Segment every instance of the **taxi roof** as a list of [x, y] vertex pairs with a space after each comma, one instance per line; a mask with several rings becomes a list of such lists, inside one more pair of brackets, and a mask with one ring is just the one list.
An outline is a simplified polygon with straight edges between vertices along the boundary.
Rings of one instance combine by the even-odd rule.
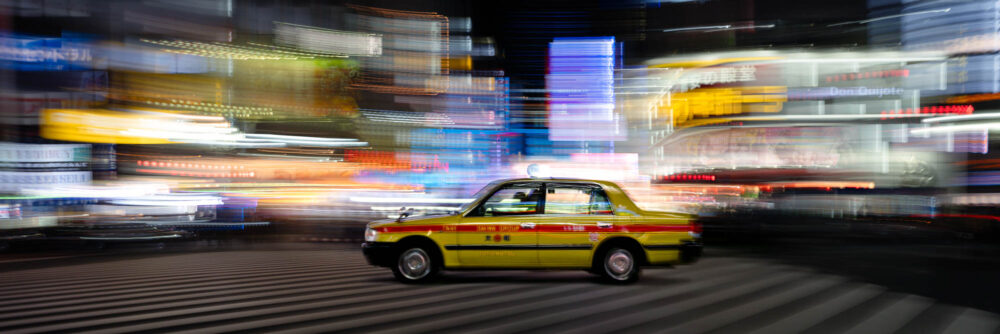
[[[609, 195], [612, 202], [618, 206], [615, 210], [620, 210], [625, 209], [632, 212], [644, 212], [629, 197], [619, 185], [614, 182], [605, 180], [584, 179], [574, 178], [562, 178], [549, 177], [545, 178], [518, 178], [500, 179], [490, 182], [493, 186], [489, 188], [494, 189], [505, 184], [521, 182], [555, 182], [578, 183], [584, 183], [597, 184], [603, 187], [606, 193]], [[471, 205], [466, 211], [462, 212], [463, 215], [475, 206]], [[481, 198], [473, 202], [478, 203]]]
[[545, 178], [517, 178], [499, 179], [490, 183], [496, 183], [527, 182], [577, 182], [596, 183], [606, 185], [618, 186], [617, 184], [611, 181], [590, 179], [570, 178], [562, 178], [549, 177]]

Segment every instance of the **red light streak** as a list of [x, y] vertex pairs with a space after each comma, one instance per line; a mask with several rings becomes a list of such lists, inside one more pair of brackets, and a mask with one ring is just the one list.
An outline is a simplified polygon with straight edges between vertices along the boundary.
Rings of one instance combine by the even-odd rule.
[[928, 106], [922, 107], [916, 110], [912, 108], [892, 110], [883, 110], [880, 115], [882, 120], [897, 118], [897, 115], [928, 114], [952, 114], [965, 115], [972, 114], [974, 110], [974, 107], [970, 105], [949, 105], [945, 106]]
[[664, 176], [663, 179], [669, 181], [716, 181], [716, 175], [706, 175], [684, 174], [674, 174], [672, 175]]

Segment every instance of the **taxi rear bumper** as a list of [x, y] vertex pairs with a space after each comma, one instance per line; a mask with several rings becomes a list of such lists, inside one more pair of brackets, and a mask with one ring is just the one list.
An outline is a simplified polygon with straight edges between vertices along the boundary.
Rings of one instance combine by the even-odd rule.
[[699, 241], [686, 241], [681, 244], [680, 249], [680, 262], [686, 264], [693, 263], [697, 261], [701, 256], [703, 251], [703, 244]]
[[362, 250], [365, 257], [369, 264], [379, 266], [390, 267], [395, 260], [396, 252], [395, 247], [395, 243], [375, 242], [366, 242], [362, 244]]

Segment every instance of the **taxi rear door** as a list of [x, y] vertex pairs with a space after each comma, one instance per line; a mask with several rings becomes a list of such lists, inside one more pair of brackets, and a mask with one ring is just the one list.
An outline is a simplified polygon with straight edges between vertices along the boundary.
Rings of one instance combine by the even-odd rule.
[[619, 217], [613, 215], [612, 208], [607, 196], [599, 185], [586, 183], [546, 183], [544, 217], [540, 219], [537, 228], [540, 267], [589, 267], [592, 252], [598, 243], [620, 225]]

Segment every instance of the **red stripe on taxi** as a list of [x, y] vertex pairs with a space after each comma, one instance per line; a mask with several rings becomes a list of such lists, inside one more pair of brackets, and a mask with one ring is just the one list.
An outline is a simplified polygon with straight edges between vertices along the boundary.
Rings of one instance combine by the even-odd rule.
[[406, 232], [533, 232], [565, 233], [570, 232], [681, 232], [691, 231], [692, 227], [688, 225], [617, 225], [607, 228], [602, 228], [595, 225], [549, 224], [539, 224], [534, 228], [522, 228], [517, 225], [496, 225], [485, 224], [481, 225], [421, 225], [381, 227], [376, 230], [383, 233]]
[[690, 225], [616, 225], [606, 228], [602, 228], [595, 225], [579, 225], [559, 224], [560, 225], [538, 224], [534, 230], [540, 232], [553, 232], [557, 233], [570, 232], [686, 232], [691, 230]]

